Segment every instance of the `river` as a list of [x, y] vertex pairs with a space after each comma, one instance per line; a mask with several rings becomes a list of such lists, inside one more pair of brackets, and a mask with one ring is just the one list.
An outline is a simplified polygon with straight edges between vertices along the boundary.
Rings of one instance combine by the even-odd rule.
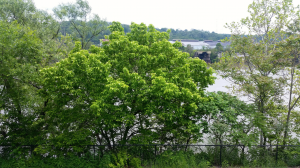
[[[232, 84], [231, 82], [227, 80], [222, 78], [222, 77], [217, 74], [213, 74], [218, 78], [216, 79], [214, 84], [209, 86], [206, 90], [210, 92], [216, 91], [214, 92], [221, 91], [228, 93], [231, 93], [230, 89], [226, 88], [226, 86], [231, 86]], [[239, 99], [244, 101], [246, 102], [250, 102], [248, 98], [243, 96], [240, 96], [236, 95]], [[294, 138], [298, 137], [297, 136], [297, 134], [293, 132], [292, 131], [291, 136]], [[210, 143], [205, 140], [204, 141], [204, 142], [199, 144], [207, 144]], [[300, 108], [298, 107], [296, 108], [295, 109], [295, 110], [299, 110]], [[206, 139], [208, 135], [205, 135], [204, 138], [205, 139]], [[287, 95], [284, 97], [288, 98], [288, 95]], [[285, 99], [286, 103], [288, 102], [287, 98], [286, 101]]]

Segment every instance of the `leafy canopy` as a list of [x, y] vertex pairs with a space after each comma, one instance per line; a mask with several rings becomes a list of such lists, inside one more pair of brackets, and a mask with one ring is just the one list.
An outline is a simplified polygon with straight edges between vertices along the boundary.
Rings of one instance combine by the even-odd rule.
[[166, 32], [162, 33], [156, 30], [153, 25], [137, 24], [131, 23], [131, 32], [125, 35], [124, 30], [119, 22], [113, 22], [109, 28], [112, 33], [107, 37], [109, 41], [104, 43], [103, 49], [94, 46], [90, 47], [90, 53], [85, 50], [80, 50], [80, 43], [78, 43], [70, 56], [53, 67], [42, 70], [44, 81], [43, 95], [51, 100], [47, 112], [57, 133], [49, 132], [54, 141], [64, 144], [89, 143], [95, 142], [103, 144], [128, 143], [181, 143], [191, 139], [196, 140], [201, 137], [198, 121], [203, 116], [202, 112], [197, 111], [197, 105], [204, 102], [203, 93], [206, 87], [214, 82], [213, 70], [207, 67], [206, 63], [199, 59], [191, 59], [188, 54], [177, 50], [182, 45], [178, 43], [172, 44], [168, 42], [169, 36]]

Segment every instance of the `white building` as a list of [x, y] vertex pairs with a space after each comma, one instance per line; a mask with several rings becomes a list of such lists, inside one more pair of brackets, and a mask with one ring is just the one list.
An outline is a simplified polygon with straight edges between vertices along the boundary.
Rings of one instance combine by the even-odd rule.
[[215, 48], [217, 43], [219, 43], [224, 47], [226, 47], [230, 45], [230, 42], [222, 43], [224, 42], [218, 41], [207, 40], [203, 41], [194, 40], [182, 39], [174, 39], [168, 42], [175, 43], [176, 41], [180, 41], [184, 47], [187, 47], [188, 43], [189, 44], [194, 48], [192, 49], [199, 50], [200, 50], [204, 48]]
[[192, 40], [186, 40], [174, 39], [171, 41], [169, 42], [172, 43], [172, 44], [176, 42], [176, 41], [180, 41], [184, 47], [188, 47], [187, 46], [189, 43], [193, 48], [194, 49], [199, 50], [205, 48], [209, 48], [209, 44], [205, 43], [204, 41]]

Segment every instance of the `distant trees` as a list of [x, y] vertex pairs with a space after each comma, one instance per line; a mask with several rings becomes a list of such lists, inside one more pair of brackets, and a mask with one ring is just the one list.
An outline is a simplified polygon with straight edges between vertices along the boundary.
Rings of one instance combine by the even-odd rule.
[[108, 26], [106, 21], [100, 19], [100, 17], [96, 14], [91, 15], [91, 9], [87, 1], [81, 0], [77, 0], [75, 4], [62, 4], [57, 7], [53, 10], [55, 15], [61, 22], [67, 20], [65, 21], [69, 21], [72, 32], [72, 34], [74, 33], [76, 38], [77, 36], [81, 42], [81, 47], [85, 49], [89, 48], [88, 44], [90, 44], [91, 40], [96, 37], [107, 29], [107, 25]]
[[[193, 30], [190, 31], [186, 30], [186, 31], [170, 29], [171, 30], [170, 35], [170, 39], [168, 40], [175, 39], [190, 39], [201, 40], [199, 41], [210, 39], [215, 41], [226, 38], [231, 36], [227, 34], [221, 34], [211, 33], [207, 31]], [[70, 21], [66, 21], [66, 20], [61, 22], [61, 28], [60, 32], [65, 35], [66, 33], [71, 34], [73, 33], [74, 35], [74, 31], [72, 30], [72, 26]], [[111, 32], [107, 29], [90, 40], [94, 44], [99, 44], [99, 39], [104, 39], [104, 35], [109, 35]], [[124, 32], [127, 33], [131, 31], [130, 28], [130, 26], [126, 24], [122, 24], [123, 29], [124, 27]], [[163, 32], [168, 32], [166, 31], [169, 29], [165, 28], [160, 29], [156, 28], [158, 31]], [[86, 38], [90, 38], [92, 34], [88, 34]], [[108, 21], [107, 25], [111, 25], [110, 21], [109, 23]], [[174, 34], [175, 32], [175, 36]]]
[[217, 43], [215, 48], [211, 49], [207, 49], [205, 50], [210, 50], [211, 52], [211, 59], [212, 63], [215, 63], [219, 61], [220, 60], [219, 55], [220, 54], [223, 52], [229, 51], [231, 50], [230, 47], [231, 46], [229, 46], [225, 48], [220, 44], [222, 43]]
[[191, 55], [189, 56], [194, 56], [192, 55], [193, 53], [193, 48], [189, 43], [186, 48], [186, 52], [187, 52]]
[[[229, 47], [223, 48], [223, 45], [222, 47], [221, 43], [217, 43], [215, 48], [205, 47], [204, 47], [200, 50], [194, 50], [191, 55], [192, 57], [196, 51], [209, 51], [211, 52], [210, 57], [211, 62], [214, 63], [218, 62], [219, 60], [218, 54], [219, 54], [226, 51], [230, 51], [231, 49]], [[182, 48], [182, 51], [187, 52], [186, 46], [185, 48]]]
[[189, 43], [186, 47], [182, 45], [182, 46], [178, 48], [180, 51], [188, 53], [190, 57], [193, 57], [195, 53], [197, 50], [194, 50], [194, 49]]
[[216, 49], [218, 52], [222, 52], [224, 49], [222, 45], [220, 44], [222, 43], [217, 43], [216, 45]]
[[[228, 34], [219, 34], [212, 32], [201, 30], [191, 29], [193, 30], [187, 31], [189, 30], [170, 29], [171, 31], [170, 35], [170, 39], [193, 39], [201, 41], [206, 40], [213, 40], [215, 41], [223, 39], [231, 36]], [[167, 30], [167, 28], [162, 28], [160, 29], [156, 29], [161, 32], [166, 32]]]

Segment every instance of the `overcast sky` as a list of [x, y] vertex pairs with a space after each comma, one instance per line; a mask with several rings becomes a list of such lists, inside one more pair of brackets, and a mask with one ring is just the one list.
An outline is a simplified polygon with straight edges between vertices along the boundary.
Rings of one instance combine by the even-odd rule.
[[[224, 27], [225, 23], [230, 23], [234, 21], [238, 21], [248, 15], [247, 9], [249, 4], [253, 2], [253, 0], [87, 0], [92, 8], [92, 12], [97, 14], [102, 18], [108, 21], [118, 21], [124, 24], [129, 24], [132, 22], [139, 23], [152, 24], [158, 28], [189, 29], [197, 29], [220, 33], [229, 33], [229, 31]], [[50, 11], [51, 12], [53, 8], [62, 3], [74, 2], [77, 0], [33, 0], [35, 3], [37, 8]], [[294, 5], [300, 5], [300, 0], [293, 0]]]

